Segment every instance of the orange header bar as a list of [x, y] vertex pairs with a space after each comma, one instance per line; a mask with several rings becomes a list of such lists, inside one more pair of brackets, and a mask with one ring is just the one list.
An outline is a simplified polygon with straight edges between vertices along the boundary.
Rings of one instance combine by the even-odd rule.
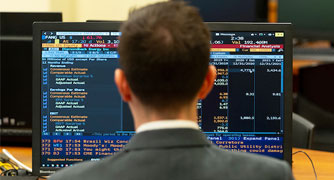
[[217, 52], [236, 52], [236, 48], [212, 48], [210, 49], [211, 53], [212, 51]]
[[259, 49], [255, 48], [251, 48], [250, 51], [251, 52], [272, 52], [272, 49], [265, 49], [263, 48]]
[[82, 46], [82, 44], [56, 44], [46, 43], [42, 43], [42, 47], [45, 48], [49, 48], [47, 47], [54, 48], [58, 48], [56, 47], [63, 48], [68, 48], [66, 47], [71, 48], [81, 48]]

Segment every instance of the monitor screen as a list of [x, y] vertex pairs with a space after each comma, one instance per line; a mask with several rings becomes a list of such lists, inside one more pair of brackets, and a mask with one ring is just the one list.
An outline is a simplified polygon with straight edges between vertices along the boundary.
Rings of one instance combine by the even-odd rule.
[[199, 122], [203, 132], [207, 134], [212, 141], [220, 147], [234, 151], [250, 152], [262, 154], [278, 158], [283, 159], [284, 107], [284, 52], [285, 48], [284, 43], [284, 32], [280, 31], [213, 31], [211, 34], [211, 47], [210, 64], [215, 65], [217, 72], [217, 77], [213, 88], [208, 97], [198, 103], [198, 108]]
[[[87, 160], [96, 161], [120, 151], [135, 133], [132, 116], [127, 104], [123, 102], [114, 83], [114, 70], [119, 67], [117, 48], [119, 41], [118, 23], [79, 23], [75, 24], [65, 23], [40, 23], [35, 25], [35, 33], [37, 38], [34, 42], [35, 72], [35, 95], [34, 112], [35, 124], [33, 153], [36, 158], [33, 163], [34, 174], [49, 174], [60, 168], [70, 166], [75, 163]], [[215, 65], [217, 69], [217, 77], [213, 89], [206, 99], [198, 102], [198, 122], [202, 130], [212, 142], [227, 150], [256, 153], [290, 161], [289, 156], [289, 139], [285, 137], [288, 133], [290, 101], [286, 101], [290, 81], [286, 74], [290, 71], [288, 67], [291, 60], [288, 25], [260, 25], [235, 24], [229, 30], [229, 24], [209, 24], [211, 31], [211, 47], [210, 64]]]

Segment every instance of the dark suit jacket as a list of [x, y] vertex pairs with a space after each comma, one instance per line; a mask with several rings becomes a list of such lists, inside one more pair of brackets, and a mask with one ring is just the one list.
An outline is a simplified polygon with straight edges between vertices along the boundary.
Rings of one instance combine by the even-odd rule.
[[164, 130], [157, 130], [142, 132], [134, 135], [130, 141], [122, 151], [113, 156], [105, 158], [97, 162], [86, 162], [77, 164], [72, 167], [62, 169], [52, 176], [50, 180], [89, 180], [93, 179], [102, 180], [166, 180], [204, 180], [208, 179], [217, 180], [221, 179], [228, 180], [288, 180], [293, 179], [290, 166], [286, 162], [263, 156], [247, 153], [230, 152], [221, 149], [211, 143], [204, 134], [197, 130], [189, 129], [168, 129]]

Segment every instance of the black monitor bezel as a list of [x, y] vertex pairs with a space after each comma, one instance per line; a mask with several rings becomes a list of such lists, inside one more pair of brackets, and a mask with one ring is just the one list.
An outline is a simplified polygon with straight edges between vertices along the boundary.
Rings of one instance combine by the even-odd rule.
[[[41, 136], [41, 109], [40, 105], [41, 99], [41, 55], [41, 32], [44, 31], [118, 31], [122, 22], [87, 22], [83, 23], [34, 23], [33, 26], [33, 126], [32, 163], [33, 175], [38, 175], [40, 176], [49, 175], [49, 173], [40, 173], [41, 141], [40, 142]], [[284, 143], [283, 157], [291, 166], [292, 158], [291, 160], [292, 145], [291, 140], [292, 132], [291, 134], [292, 126], [291, 122], [292, 116], [292, 47], [291, 24], [287, 23], [230, 23], [232, 22], [224, 23], [216, 23], [207, 23], [210, 31], [252, 31], [277, 31], [285, 33], [284, 40], [285, 44], [284, 59], [284, 105], [284, 126], [283, 145]], [[50, 171], [59, 170], [54, 168], [50, 168]]]

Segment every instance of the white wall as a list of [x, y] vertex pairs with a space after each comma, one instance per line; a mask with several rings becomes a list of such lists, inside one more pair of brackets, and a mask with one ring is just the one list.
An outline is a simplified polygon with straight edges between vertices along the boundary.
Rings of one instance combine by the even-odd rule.
[[45, 12], [63, 12], [63, 21], [72, 21], [101, 20], [126, 20], [128, 13], [131, 8], [140, 7], [156, 2], [161, 1], [167, 1], [165, 0], [0, 0], [0, 11], [5, 12]]
[[128, 15], [129, 9], [142, 6], [159, 1], [160, 0], [77, 0], [77, 7], [79, 7], [76, 11], [76, 21], [85, 21], [89, 19], [92, 20], [124, 20], [126, 19]]
[[3, 12], [45, 12], [50, 11], [49, 2], [49, 0], [0, 0], [0, 11]]

